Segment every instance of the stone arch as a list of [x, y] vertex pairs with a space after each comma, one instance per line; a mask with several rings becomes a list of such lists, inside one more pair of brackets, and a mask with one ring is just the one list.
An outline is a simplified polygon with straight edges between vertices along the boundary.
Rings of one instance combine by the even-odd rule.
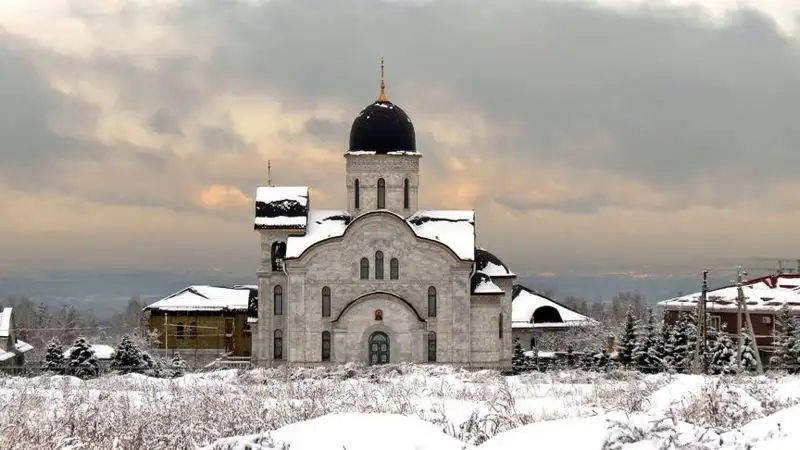
[[563, 323], [563, 319], [557, 309], [551, 306], [540, 306], [533, 312], [532, 319], [532, 323]]
[[356, 305], [363, 302], [379, 298], [387, 298], [402, 304], [413, 313], [419, 322], [426, 322], [413, 305], [403, 298], [393, 293], [382, 291], [374, 291], [357, 297], [351, 301], [343, 308], [332, 322], [338, 322], [345, 314], [349, 310]]

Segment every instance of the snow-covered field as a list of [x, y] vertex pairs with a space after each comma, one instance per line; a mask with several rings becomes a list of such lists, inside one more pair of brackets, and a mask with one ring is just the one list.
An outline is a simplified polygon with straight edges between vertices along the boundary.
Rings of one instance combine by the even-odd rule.
[[486, 450], [545, 448], [549, 450], [612, 449], [640, 450], [663, 449], [728, 449], [779, 450], [800, 447], [800, 376], [722, 378], [685, 375], [642, 375], [630, 372], [592, 373], [570, 371], [503, 377], [491, 371], [470, 372], [435, 366], [386, 366], [375, 368], [348, 366], [335, 368], [228, 371], [194, 374], [171, 380], [149, 378], [138, 375], [109, 376], [87, 381], [55, 375], [32, 378], [9, 377], [0, 379], [0, 449], [254, 449], [329, 450], [403, 449]]

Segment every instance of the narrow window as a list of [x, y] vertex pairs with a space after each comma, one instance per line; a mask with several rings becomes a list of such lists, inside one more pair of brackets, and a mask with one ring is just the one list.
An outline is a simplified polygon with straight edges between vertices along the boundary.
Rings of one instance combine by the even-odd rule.
[[196, 322], [192, 322], [189, 326], [189, 330], [190, 338], [193, 339], [197, 339], [198, 335], [197, 323]]
[[286, 246], [285, 242], [276, 241], [272, 244], [271, 249], [271, 255], [272, 271], [279, 271], [283, 270], [283, 262], [285, 258]]
[[274, 315], [279, 316], [277, 315], [282, 315], [283, 311], [283, 295], [282, 288], [279, 284], [274, 287], [274, 293], [273, 297], [274, 303]]
[[273, 356], [275, 360], [283, 360], [282, 348], [283, 350], [282, 339], [282, 332], [279, 330], [274, 330], [274, 337], [273, 341], [274, 347], [274, 352]]
[[394, 280], [398, 280], [399, 278], [399, 260], [396, 258], [392, 258], [390, 261], [390, 279]]
[[503, 314], [500, 314], [499, 316], [498, 327], [498, 333], [499, 339], [503, 339]]
[[367, 258], [362, 258], [360, 262], [360, 279], [365, 280], [369, 279], [369, 262]]
[[330, 317], [331, 313], [331, 291], [329, 287], [326, 286], [322, 288], [322, 317]]
[[404, 181], [404, 209], [409, 209], [410, 207], [410, 203], [409, 180], [406, 178]]
[[179, 340], [183, 340], [185, 336], [185, 330], [183, 322], [178, 322], [176, 326], [176, 338]]
[[436, 317], [437, 313], [437, 295], [435, 287], [431, 286], [428, 290], [428, 317]]
[[354, 183], [354, 208], [356, 209], [360, 209], [360, 183], [358, 179], [356, 179]]
[[331, 333], [328, 331], [322, 331], [321, 348], [321, 358], [323, 362], [328, 362], [331, 358]]
[[533, 349], [536, 347], [536, 342], [535, 337], [531, 337], [530, 344], [530, 348]]
[[386, 190], [385, 185], [385, 181], [383, 178], [379, 178], [377, 184], [377, 209], [385, 209], [385, 192]]
[[384, 264], [383, 266], [384, 259], [384, 254], [380, 251], [375, 252], [375, 279], [382, 280], [384, 277]]
[[436, 333], [432, 331], [428, 333], [427, 351], [428, 349], [428, 362], [436, 362], [437, 348]]

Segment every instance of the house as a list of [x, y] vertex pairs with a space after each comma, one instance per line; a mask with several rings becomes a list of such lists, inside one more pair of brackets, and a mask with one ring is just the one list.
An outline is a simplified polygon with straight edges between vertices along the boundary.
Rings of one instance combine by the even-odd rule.
[[[800, 318], [800, 274], [774, 274], [746, 281], [742, 287], [747, 311], [750, 315], [756, 341], [765, 354], [771, 353], [773, 340], [775, 332], [774, 327], [775, 315], [784, 305], [788, 305], [797, 317]], [[737, 327], [737, 307], [738, 286], [732, 285], [708, 291], [707, 295], [706, 308], [709, 318], [709, 329], [736, 335], [739, 331]], [[681, 312], [697, 312], [701, 293], [697, 293], [676, 297], [658, 303], [666, 309], [665, 320], [669, 323], [676, 323]], [[743, 315], [742, 328], [746, 327], [746, 321]]]
[[558, 302], [519, 284], [515, 284], [513, 288], [512, 307], [512, 333], [515, 339], [519, 339], [523, 348], [535, 348], [548, 351], [566, 350], [565, 336], [599, 324], [596, 320], [589, 318]]
[[25, 363], [25, 353], [33, 349], [33, 346], [17, 338], [17, 334], [12, 307], [5, 307], [0, 314], [0, 370], [14, 371], [21, 370]]
[[223, 286], [194, 285], [185, 288], [145, 307], [144, 311], [149, 313], [148, 329], [159, 336], [157, 348], [167, 355], [179, 353], [191, 363], [213, 360], [223, 355], [242, 357], [249, 357], [251, 353], [251, 328], [257, 313], [258, 294], [256, 286], [245, 285]]

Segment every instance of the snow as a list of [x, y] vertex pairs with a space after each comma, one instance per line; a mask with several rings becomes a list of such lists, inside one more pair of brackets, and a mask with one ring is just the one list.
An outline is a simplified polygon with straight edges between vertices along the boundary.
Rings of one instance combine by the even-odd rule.
[[477, 267], [477, 271], [491, 277], [512, 277], [516, 275], [508, 269], [508, 268], [498, 257], [487, 250], [479, 247], [475, 249], [475, 260]]
[[[422, 154], [421, 152], [404, 150], [395, 150], [397, 151], [392, 151], [381, 154], [391, 155], [389, 156], [417, 155], [421, 156]], [[375, 151], [351, 150], [344, 153], [347, 155], [376, 155], [379, 154]]]
[[287, 239], [286, 252], [286, 258], [297, 258], [311, 246], [326, 239], [336, 237], [340, 237], [344, 234], [349, 218], [347, 211], [309, 211], [309, 217], [308, 224], [305, 235], [301, 236], [291, 236]]
[[504, 294], [503, 290], [488, 278], [486, 278], [481, 280], [473, 290], [473, 294]]
[[[594, 320], [561, 305], [554, 301], [534, 293], [522, 287], [512, 301], [512, 328], [545, 328], [579, 326], [585, 326], [594, 323]], [[537, 309], [546, 306], [555, 308], [558, 312], [563, 322], [539, 323], [532, 323], [533, 316]]]
[[[749, 281], [742, 288], [747, 308], [751, 312], [759, 312], [774, 313], [786, 304], [795, 310], [800, 310], [800, 281], [797, 277], [776, 275]], [[707, 295], [707, 310], [712, 311], [735, 311], [737, 307], [738, 288], [734, 286], [726, 287], [709, 291]], [[691, 309], [695, 308], [701, 298], [701, 292], [695, 293], [662, 301], [658, 304], [672, 310]]]
[[[107, 360], [112, 358], [115, 351], [115, 349], [109, 345], [99, 344], [89, 346], [93, 352], [96, 358], [100, 360]], [[71, 347], [64, 352], [64, 357], [69, 358], [72, 351], [75, 347]]]
[[15, 350], [20, 353], [24, 353], [29, 351], [33, 349], [33, 345], [30, 344], [24, 341], [17, 339], [16, 343], [15, 344]]
[[0, 337], [9, 337], [11, 329], [12, 307], [4, 307], [0, 316]]
[[222, 287], [202, 285], [193, 285], [166, 297], [146, 307], [145, 310], [178, 311], [212, 311], [235, 310], [247, 310], [250, 296], [250, 287], [243, 286], [229, 287]]
[[268, 186], [264, 187], [257, 187], [256, 202], [269, 203], [278, 202], [286, 200], [291, 200], [296, 201], [303, 206], [307, 206], [308, 202], [308, 196], [309, 188], [306, 186]]
[[499, 265], [495, 264], [492, 262], [488, 262], [485, 268], [480, 271], [491, 277], [509, 276], [514, 275], [506, 267]]
[[[256, 212], [255, 223], [256, 227], [271, 228], [305, 228], [307, 224], [307, 214], [309, 194], [308, 186], [268, 186], [257, 188], [256, 199]], [[268, 212], [262, 212], [260, 207], [269, 208]]]

